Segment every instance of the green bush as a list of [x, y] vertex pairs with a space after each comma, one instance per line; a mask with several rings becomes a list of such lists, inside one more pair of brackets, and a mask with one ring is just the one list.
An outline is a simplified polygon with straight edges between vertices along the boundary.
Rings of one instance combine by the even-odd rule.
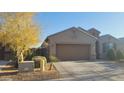
[[55, 56], [50, 56], [49, 58], [50, 62], [58, 62], [60, 60]]
[[44, 60], [46, 64], [47, 62], [47, 61], [45, 57], [43, 56], [35, 56], [31, 59], [34, 61], [35, 68], [40, 68], [40, 63], [43, 59]]
[[115, 60], [116, 59], [116, 55], [114, 50], [113, 49], [109, 49], [107, 53], [107, 56], [108, 60]]
[[35, 55], [35, 51], [30, 50], [26, 52], [25, 55], [25, 60], [31, 60]]
[[116, 53], [116, 58], [117, 60], [124, 59], [124, 56], [120, 50], [119, 49]]

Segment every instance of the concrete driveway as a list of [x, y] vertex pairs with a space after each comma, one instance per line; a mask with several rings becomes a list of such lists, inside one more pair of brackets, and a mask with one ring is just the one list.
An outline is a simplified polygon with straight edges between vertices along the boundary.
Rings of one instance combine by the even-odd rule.
[[54, 64], [57, 69], [60, 73], [60, 78], [56, 80], [72, 81], [107, 81], [120, 80], [124, 80], [124, 63], [119, 63], [111, 61], [98, 61], [94, 62], [78, 61], [68, 61], [64, 62], [58, 62]]

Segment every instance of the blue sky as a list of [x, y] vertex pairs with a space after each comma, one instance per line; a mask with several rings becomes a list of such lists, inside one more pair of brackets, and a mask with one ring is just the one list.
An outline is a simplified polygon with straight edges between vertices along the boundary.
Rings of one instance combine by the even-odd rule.
[[99, 30], [100, 32], [101, 30], [101, 35], [108, 34], [110, 34], [118, 38], [123, 37], [124, 37], [124, 13], [114, 13], [110, 12], [108, 13], [104, 12], [106, 13], [101, 12], [97, 13], [93, 12], [40, 12], [42, 13], [37, 13], [35, 17], [36, 22], [38, 22], [38, 23], [42, 29], [41, 39], [43, 40], [49, 35], [53, 34], [57, 32], [59, 32], [71, 27], [76, 26], [74, 27], [79, 27], [79, 26], [87, 30], [88, 29], [89, 29], [93, 27]]

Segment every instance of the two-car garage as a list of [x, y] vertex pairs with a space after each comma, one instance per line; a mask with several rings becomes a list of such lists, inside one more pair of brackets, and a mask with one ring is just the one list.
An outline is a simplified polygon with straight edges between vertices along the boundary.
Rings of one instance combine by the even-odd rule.
[[90, 45], [86, 44], [57, 44], [56, 47], [56, 52], [57, 58], [64, 61], [67, 60], [88, 60], [90, 55]]
[[48, 50], [49, 56], [55, 56], [60, 60], [64, 61], [65, 60], [69, 61], [70, 60], [84, 60], [95, 59], [96, 57], [96, 41], [97, 39], [93, 36], [89, 34], [85, 31], [80, 30], [77, 28], [73, 27], [71, 28], [70, 28], [61, 32], [59, 32], [48, 37], [46, 40], [47, 41], [49, 46], [48, 45]]

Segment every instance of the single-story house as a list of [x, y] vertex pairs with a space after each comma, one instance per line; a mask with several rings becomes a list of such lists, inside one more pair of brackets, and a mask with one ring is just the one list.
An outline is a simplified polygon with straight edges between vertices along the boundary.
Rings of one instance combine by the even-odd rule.
[[[55, 56], [60, 60], [88, 60], [101, 59], [106, 59], [106, 54], [108, 49], [111, 48], [115, 48], [113, 49], [118, 50], [122, 47], [124, 51], [124, 44], [120, 46], [120, 39], [118, 39], [112, 36], [107, 34], [107, 35], [100, 36], [100, 34], [101, 32], [94, 28], [92, 28], [88, 30], [86, 30], [80, 27], [72, 27], [65, 30], [54, 34], [47, 37], [44, 42], [49, 43], [47, 48], [49, 57], [50, 56]], [[44, 46], [44, 43], [43, 44], [40, 46]]]
[[[92, 28], [88, 30], [86, 30], [80, 27], [70, 27], [72, 28], [65, 29], [65, 30], [54, 34], [47, 37], [42, 44], [40, 48], [37, 49], [37, 51], [41, 51], [41, 52], [37, 52], [40, 53], [42, 52], [42, 56], [43, 55], [47, 55], [47, 59], [49, 55], [50, 56], [55, 56], [60, 60], [90, 60], [101, 59], [105, 59], [107, 58], [106, 53], [107, 55], [107, 50], [111, 48], [117, 50], [122, 50], [120, 51], [124, 53], [124, 38], [116, 38], [111, 35], [107, 34], [108, 35], [100, 35], [101, 32], [98, 30], [94, 28]], [[8, 60], [12, 58], [12, 52], [5, 47], [0, 47], [0, 60]]]

